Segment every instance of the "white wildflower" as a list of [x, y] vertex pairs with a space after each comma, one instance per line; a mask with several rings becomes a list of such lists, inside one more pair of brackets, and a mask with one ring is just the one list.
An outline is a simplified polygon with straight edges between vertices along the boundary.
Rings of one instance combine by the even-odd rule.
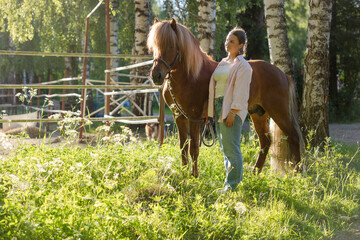
[[103, 137], [102, 140], [106, 142], [109, 141], [110, 141], [110, 137], [106, 136], [107, 137]]
[[14, 174], [10, 174], [8, 175], [11, 181], [11, 182], [15, 183], [19, 182], [19, 178], [15, 175]]
[[79, 162], [78, 162], [75, 164], [76, 168], [83, 168], [83, 164]]
[[242, 214], [246, 213], [247, 210], [245, 205], [241, 202], [237, 202], [235, 205], [234, 209], [235, 209], [237, 213]]
[[61, 114], [54, 114], [50, 116], [49, 115], [49, 119], [60, 119], [61, 118]]
[[20, 166], [22, 167], [26, 165], [26, 162], [24, 161], [20, 161], [19, 163], [19, 167]]
[[119, 173], [115, 173], [117, 174], [114, 174], [113, 179], [116, 180], [118, 179], [119, 175]]
[[101, 207], [103, 204], [101, 201], [97, 200], [94, 205], [94, 207]]

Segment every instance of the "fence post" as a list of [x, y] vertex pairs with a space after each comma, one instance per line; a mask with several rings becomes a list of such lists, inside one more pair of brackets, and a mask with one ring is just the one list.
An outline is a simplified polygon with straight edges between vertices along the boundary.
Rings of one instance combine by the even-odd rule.
[[[30, 102], [29, 114], [30, 113], [32, 112], [32, 107], [33, 101], [31, 97]], [[34, 78], [36, 76], [32, 76], [30, 79], [30, 84], [33, 84]]]
[[[50, 129], [50, 122], [47, 122], [47, 131], [51, 130]], [[50, 82], [53, 81], [53, 77], [54, 76], [50, 75]], [[49, 89], [49, 95], [53, 94], [52, 93], [52, 89]], [[48, 119], [50, 115], [50, 113], [48, 110], [47, 117]], [[49, 111], [51, 107], [48, 102], [48, 109]], [[49, 99], [49, 103], [51, 99], [51, 98], [50, 96]]]
[[[110, 24], [109, 5], [109, 0], [106, 0], [105, 3], [105, 10], [106, 36], [106, 54], [110, 54]], [[105, 110], [105, 114], [107, 114], [108, 115], [110, 111], [110, 95], [106, 95], [105, 102], [106, 107]], [[106, 80], [105, 84], [108, 85], [110, 84], [110, 73], [106, 71], [105, 82]], [[111, 62], [110, 58], [106, 58], [106, 70], [110, 70], [111, 66]], [[105, 88], [105, 92], [107, 92], [111, 91], [107, 88], [106, 90]]]
[[162, 93], [162, 88], [160, 88], [159, 105], [159, 130], [160, 128], [159, 135], [159, 145], [160, 147], [163, 143], [164, 135], [165, 128], [164, 130], [165, 124], [165, 102]]
[[[62, 101], [62, 105], [61, 110], [64, 111], [65, 109], [65, 98], [63, 95]], [[64, 78], [67, 78], [68, 76], [68, 71], [66, 70], [64, 70]], [[63, 94], [67, 93], [66, 92], [65, 87], [63, 90]], [[65, 80], [63, 83], [64, 87], [66, 84]], [[62, 118], [64, 118], [64, 113], [62, 113]]]
[[[106, 26], [106, 54], [110, 54], [110, 21], [109, 4], [109, 0], [106, 0], [105, 4], [105, 8]], [[109, 115], [110, 111], [110, 95], [106, 95], [105, 100], [105, 115]], [[105, 78], [106, 84], [106, 85], [110, 85], [110, 72], [106, 72]], [[110, 70], [111, 66], [111, 60], [110, 58], [106, 58], [106, 70]], [[110, 122], [108, 120], [105, 125], [110, 126]], [[105, 88], [105, 92], [109, 92], [111, 90], [107, 88], [106, 90]], [[110, 130], [108, 133], [109, 136], [110, 132]]]
[[[38, 120], [41, 116], [40, 117], [41, 111], [39, 111], [40, 107], [40, 98], [39, 96], [41, 92], [40, 89], [38, 89], [37, 94], [38, 95], [37, 100], [37, 105], [38, 111], [37, 118]], [[41, 77], [38, 77], [38, 83], [41, 84]], [[38, 128], [40, 125], [40, 124], [38, 121], [36, 125]]]
[[[82, 141], [83, 133], [83, 122], [85, 107], [84, 105], [85, 101], [85, 89], [82, 89], [82, 93], [81, 95], [82, 99], [81, 100], [80, 112], [81, 121], [80, 119], [79, 136], [79, 141]], [[85, 30], [85, 34], [84, 53], [87, 53], [88, 45], [88, 35], [89, 21], [89, 17], [86, 18]], [[85, 85], [86, 83], [87, 64], [87, 57], [83, 57], [83, 64], [82, 81], [82, 85]]]
[[11, 100], [11, 89], [8, 89], [8, 105], [9, 103], [8, 108], [8, 113], [10, 116], [11, 107], [10, 106], [12, 101]]
[[[23, 115], [25, 113], [24, 108], [23, 104], [24, 106], [24, 102], [22, 105], [21, 103], [21, 111]], [[23, 81], [26, 81], [24, 77]], [[26, 94], [26, 92], [23, 93]]]
[[[13, 92], [13, 102], [12, 113], [13, 115], [17, 115], [17, 99], [16, 94], [16, 90], [14, 87]], [[15, 73], [14, 76], [13, 80], [14, 84], [17, 84], [17, 77]]]

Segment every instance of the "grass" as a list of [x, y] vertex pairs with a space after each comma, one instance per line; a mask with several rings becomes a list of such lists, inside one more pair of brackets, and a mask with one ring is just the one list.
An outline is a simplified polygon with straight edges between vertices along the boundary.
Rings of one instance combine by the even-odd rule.
[[348, 223], [341, 220], [341, 216], [352, 216], [359, 213], [360, 165], [359, 147], [352, 145], [342, 145], [329, 142], [325, 151], [307, 150], [305, 158], [307, 169], [306, 173], [295, 176], [279, 177], [267, 165], [261, 175], [254, 175], [250, 172], [257, 156], [258, 146], [254, 135], [250, 134], [243, 137], [242, 146], [244, 161], [244, 180], [234, 192], [218, 196], [217, 190], [223, 186], [225, 172], [222, 161], [222, 155], [218, 146], [210, 148], [201, 147], [199, 159], [200, 178], [196, 179], [190, 176], [190, 168], [181, 166], [180, 154], [177, 137], [168, 137], [160, 150], [156, 142], [132, 138], [123, 128], [123, 133], [106, 140], [108, 144], [103, 142], [95, 146], [79, 147], [65, 144], [59, 147], [23, 145], [15, 152], [5, 157], [0, 157], [0, 238], [5, 239], [315, 239], [330, 238], [335, 232], [349, 227]]

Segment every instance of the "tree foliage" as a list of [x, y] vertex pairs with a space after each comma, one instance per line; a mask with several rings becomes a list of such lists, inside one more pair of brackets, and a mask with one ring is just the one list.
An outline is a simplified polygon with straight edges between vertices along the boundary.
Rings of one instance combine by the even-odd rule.
[[[0, 49], [10, 49], [9, 41], [16, 50], [39, 51], [82, 52], [85, 26], [85, 19], [88, 13], [98, 4], [99, 0], [20, 0], [0, 0]], [[341, 116], [344, 109], [348, 118], [355, 118], [357, 112], [353, 110], [356, 100], [359, 96], [359, 60], [360, 46], [359, 19], [360, 7], [357, 0], [337, 0], [336, 24], [332, 31], [334, 38], [333, 44], [337, 46], [336, 51], [331, 53], [336, 56], [337, 65], [335, 70], [337, 78], [338, 94], [330, 100], [331, 116]], [[248, 38], [248, 47], [247, 58], [269, 60], [266, 31], [262, 18], [263, 0], [217, 0], [216, 27], [216, 61], [226, 56], [224, 42], [227, 34], [233, 27], [238, 26], [242, 27], [246, 30]], [[307, 1], [297, 0], [284, 0], [290, 51], [294, 67], [294, 74], [301, 99], [304, 57], [307, 28], [308, 9]], [[10, 72], [17, 72], [20, 76], [24, 71], [33, 73], [46, 79], [49, 74], [61, 77], [65, 68], [63, 58], [49, 57], [44, 58], [38, 57], [12, 56], [0, 55], [0, 82], [6, 79]], [[187, 26], [196, 36], [198, 25], [198, 2], [194, 0], [152, 0], [151, 20], [156, 16], [161, 20], [175, 17], [178, 22]], [[119, 10], [110, 12], [117, 15], [118, 19], [119, 40], [118, 44], [119, 52], [123, 54], [131, 54], [134, 43], [134, 0], [119, 0]], [[105, 53], [105, 19], [103, 5], [91, 16], [89, 34], [89, 52], [98, 53]], [[89, 59], [91, 78], [104, 79], [105, 59]], [[129, 64], [129, 59], [120, 59], [119, 65]]]
[[[9, 37], [15, 46], [16, 50], [66, 52], [82, 52], [82, 43], [86, 16], [98, 2], [98, 0], [81, 0], [77, 1], [73, 0], [64, 1], [56, 0], [48, 0], [34, 1], [26, 0], [22, 1], [12, 0], [4, 0], [0, 2], [0, 15], [3, 26], [0, 30], [8, 33]], [[38, 75], [42, 75], [47, 79], [45, 72], [52, 71], [52, 74], [57, 74], [61, 76], [64, 69], [64, 60], [61, 58], [53, 58], [49, 57], [45, 58], [33, 57], [4, 57], [0, 64], [5, 66], [9, 61], [20, 70], [32, 70]], [[92, 27], [93, 31], [100, 33], [99, 29]], [[91, 20], [95, 23], [98, 21], [95, 16]], [[91, 47], [95, 43], [90, 43]]]
[[331, 96], [333, 97], [330, 101], [332, 109], [330, 116], [335, 120], [344, 120], [349, 121], [359, 119], [360, 110], [358, 105], [354, 105], [359, 101], [360, 95], [360, 60], [360, 32], [359, 28], [360, 22], [360, 3], [356, 0], [343, 0], [335, 2], [336, 13], [333, 20], [335, 23], [332, 30], [332, 35], [334, 36], [332, 44], [335, 48], [330, 54], [336, 56], [336, 68], [332, 70], [337, 77], [336, 84], [338, 87], [338, 93]]

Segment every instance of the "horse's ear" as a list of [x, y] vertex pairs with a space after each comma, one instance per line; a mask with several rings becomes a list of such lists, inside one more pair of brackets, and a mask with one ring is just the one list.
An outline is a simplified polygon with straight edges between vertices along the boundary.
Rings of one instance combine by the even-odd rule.
[[159, 20], [156, 16], [153, 22], [153, 24], [155, 24], [159, 22]]
[[171, 27], [172, 27], [175, 32], [176, 30], [176, 21], [173, 17], [170, 21]]

